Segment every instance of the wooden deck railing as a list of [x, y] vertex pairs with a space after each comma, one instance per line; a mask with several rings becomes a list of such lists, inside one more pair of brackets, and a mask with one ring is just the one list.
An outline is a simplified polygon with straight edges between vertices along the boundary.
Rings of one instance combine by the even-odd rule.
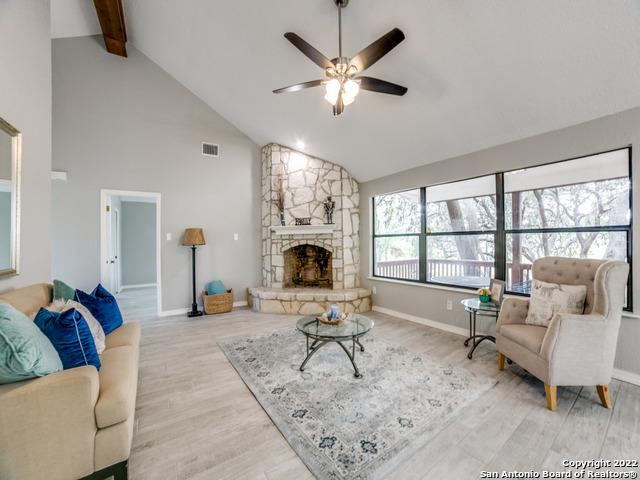
[[[463, 277], [492, 278], [494, 274], [494, 263], [490, 261], [447, 259], [427, 259], [427, 270], [429, 279]], [[406, 260], [386, 261], [376, 262], [375, 274], [379, 276], [415, 280], [419, 279], [419, 259], [404, 259]], [[519, 264], [519, 272], [513, 272], [513, 263], [507, 263], [507, 273], [509, 281], [517, 279], [517, 283], [531, 281], [531, 264]], [[514, 277], [514, 273], [519, 274]]]

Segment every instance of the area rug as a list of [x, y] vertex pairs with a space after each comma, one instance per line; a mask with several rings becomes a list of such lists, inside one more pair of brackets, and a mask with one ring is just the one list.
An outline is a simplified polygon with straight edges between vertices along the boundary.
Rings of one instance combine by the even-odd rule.
[[473, 373], [463, 368], [444, 365], [434, 358], [414, 353], [401, 346], [390, 344], [372, 336], [362, 338], [365, 352], [356, 351], [356, 360], [363, 377], [355, 378], [348, 358], [338, 345], [331, 344], [320, 349], [307, 365], [303, 373], [298, 370], [306, 352], [304, 336], [295, 330], [287, 329], [267, 335], [233, 340], [218, 344], [248, 387], [292, 447], [318, 479], [380, 479], [432, 438], [470, 403], [495, 384], [495, 380], [487, 376]]

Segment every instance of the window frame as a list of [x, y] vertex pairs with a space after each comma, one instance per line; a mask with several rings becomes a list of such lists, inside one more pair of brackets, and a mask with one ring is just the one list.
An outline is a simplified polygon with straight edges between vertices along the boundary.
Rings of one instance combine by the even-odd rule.
[[[456, 288], [467, 290], [476, 290], [476, 287], [431, 281], [427, 280], [427, 237], [433, 236], [494, 235], [494, 270], [496, 279], [507, 281], [507, 236], [519, 234], [613, 232], [626, 232], [627, 261], [631, 270], [628, 279], [625, 311], [633, 311], [633, 258], [632, 254], [633, 244], [633, 178], [632, 161], [633, 157], [632, 144], [627, 146], [526, 167], [517, 168], [424, 186], [404, 189], [371, 197], [371, 272], [373, 278], [404, 281], [413, 283]], [[506, 228], [505, 205], [504, 178], [505, 174], [525, 168], [541, 167], [622, 150], [628, 150], [629, 212], [629, 225], [613, 225], [576, 227]], [[496, 221], [495, 230], [469, 231], [427, 232], [427, 208], [426, 189], [429, 187], [489, 176], [495, 176], [496, 186]], [[376, 210], [375, 205], [376, 197], [404, 192], [413, 190], [420, 190], [420, 232], [414, 233], [377, 234], [376, 229]], [[410, 279], [376, 274], [376, 253], [375, 242], [377, 238], [392, 237], [419, 237], [419, 279]], [[528, 293], [505, 290], [510, 295], [529, 297]]]

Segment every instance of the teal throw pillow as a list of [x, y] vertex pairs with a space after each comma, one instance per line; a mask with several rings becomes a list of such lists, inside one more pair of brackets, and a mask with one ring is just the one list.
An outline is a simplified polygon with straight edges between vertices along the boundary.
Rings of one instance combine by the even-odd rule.
[[70, 286], [64, 282], [57, 280], [53, 280], [53, 299], [56, 300], [61, 299], [66, 301], [69, 300], [74, 300], [75, 296], [75, 289]]
[[205, 288], [208, 295], [213, 295], [226, 293], [227, 291], [222, 281], [218, 280], [215, 280], [208, 283], [207, 284]]
[[0, 384], [11, 383], [45, 375], [62, 370], [62, 363], [58, 354], [49, 340], [40, 330], [26, 315], [7, 304], [0, 303]]

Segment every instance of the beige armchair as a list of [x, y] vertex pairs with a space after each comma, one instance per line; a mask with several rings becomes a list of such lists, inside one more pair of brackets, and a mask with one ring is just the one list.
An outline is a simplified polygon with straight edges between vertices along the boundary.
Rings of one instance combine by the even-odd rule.
[[587, 285], [587, 292], [584, 315], [557, 313], [547, 327], [525, 324], [530, 299], [508, 298], [504, 300], [496, 327], [496, 345], [498, 352], [498, 363], [500, 370], [504, 369], [505, 359], [510, 359], [544, 382], [548, 409], [556, 410], [557, 386], [596, 386], [602, 405], [611, 408], [608, 385], [611, 380], [629, 266], [626, 262], [548, 257], [534, 261], [532, 278], [547, 282], [575, 285]]

